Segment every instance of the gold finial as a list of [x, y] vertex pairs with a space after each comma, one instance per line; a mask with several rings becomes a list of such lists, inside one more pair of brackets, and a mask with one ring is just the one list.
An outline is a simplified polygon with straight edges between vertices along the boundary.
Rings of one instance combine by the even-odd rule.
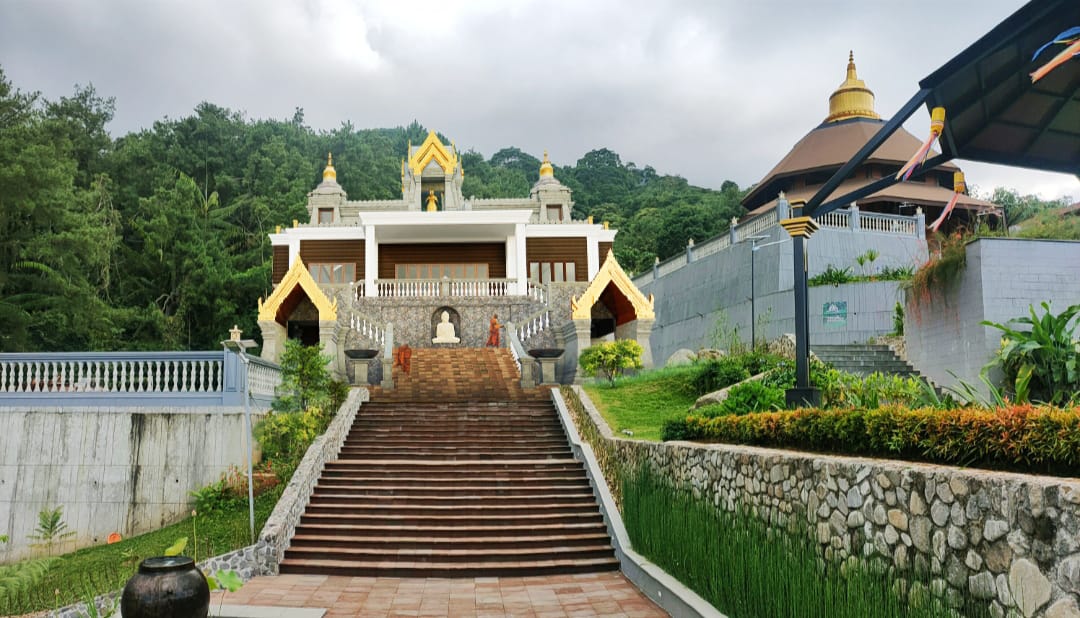
[[603, 221], [603, 228], [604, 230], [608, 230], [609, 228], [609, 222], [607, 221]]
[[297, 219], [293, 219], [292, 223], [292, 227], [294, 228], [298, 227], [298, 221]]
[[589, 224], [593, 224], [593, 215], [588, 215], [587, 219], [587, 223]]
[[547, 150], [544, 150], [544, 156], [543, 161], [540, 167], [539, 174], [540, 178], [549, 177], [553, 177], [553, 167], [549, 159]]
[[333, 166], [332, 157], [332, 153], [328, 153], [327, 165], [326, 166], [323, 173], [323, 180], [336, 182], [336, 171]]
[[879, 115], [874, 111], [874, 94], [866, 85], [864, 81], [858, 78], [853, 56], [853, 51], [849, 51], [849, 60], [846, 72], [846, 79], [832, 94], [829, 99], [829, 114], [824, 122], [832, 122], [854, 118], [861, 118], [880, 119]]
[[427, 212], [437, 212], [437, 198], [435, 195], [433, 190], [429, 190], [429, 194], [426, 199], [427, 203]]
[[275, 229], [275, 233], [280, 235], [282, 226], [280, 225], [276, 225]]

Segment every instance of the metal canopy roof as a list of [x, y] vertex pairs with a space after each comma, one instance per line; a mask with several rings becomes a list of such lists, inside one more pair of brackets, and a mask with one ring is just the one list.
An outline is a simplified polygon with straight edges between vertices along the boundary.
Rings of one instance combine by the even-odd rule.
[[942, 151], [950, 157], [1075, 174], [1080, 173], [1080, 58], [1069, 59], [1033, 85], [1029, 74], [1065, 49], [1063, 45], [1051, 46], [1032, 62], [1033, 53], [1063, 31], [1080, 25], [1080, 3], [1075, 0], [1034, 0], [1006, 19], [958, 55], [920, 82], [921, 87], [930, 91], [925, 103], [928, 108], [943, 106], [946, 110], [945, 130], [939, 141]]
[[1033, 0], [919, 83], [921, 89], [805, 204], [804, 215], [819, 216], [860, 197], [896, 183], [894, 178], [885, 178], [845, 196], [831, 198], [834, 190], [925, 102], [928, 108], [941, 106], [946, 108], [945, 130], [938, 142], [943, 153], [927, 160], [913, 175], [917, 176], [946, 161], [957, 158], [1080, 175], [1080, 57], [1068, 60], [1033, 85], [1029, 74], [1065, 48], [1060, 45], [1051, 46], [1032, 62], [1033, 53], [1060, 33], [1080, 25], [1080, 3], [1076, 0]]

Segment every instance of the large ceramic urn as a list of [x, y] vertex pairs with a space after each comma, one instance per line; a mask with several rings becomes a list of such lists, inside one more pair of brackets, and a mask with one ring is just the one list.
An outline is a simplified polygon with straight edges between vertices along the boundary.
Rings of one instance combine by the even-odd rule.
[[122, 593], [121, 610], [124, 618], [203, 618], [207, 616], [210, 597], [209, 588], [206, 578], [196, 566], [192, 558], [183, 556], [149, 558], [142, 561], [136, 574], [127, 582]]

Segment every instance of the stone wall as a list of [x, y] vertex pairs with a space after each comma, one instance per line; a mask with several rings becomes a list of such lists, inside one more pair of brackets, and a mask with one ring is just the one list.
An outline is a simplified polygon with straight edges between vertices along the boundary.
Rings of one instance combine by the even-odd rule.
[[825, 555], [841, 559], [883, 559], [898, 569], [930, 574], [931, 591], [956, 606], [963, 594], [986, 603], [994, 616], [1015, 615], [1061, 618], [1080, 616], [1080, 480], [978, 470], [896, 461], [822, 455], [736, 445], [644, 442], [615, 438], [581, 389], [573, 387], [587, 414], [578, 417], [581, 434], [592, 442], [606, 474], [644, 464], [674, 484], [691, 488], [695, 495], [725, 511], [748, 506], [755, 515], [779, 527], [803, 529], [822, 546]]
[[128, 536], [156, 529], [182, 519], [190, 509], [191, 492], [219, 479], [232, 466], [242, 466], [246, 452], [244, 416], [240, 408], [178, 408], [153, 410], [142, 408], [84, 408], [35, 411], [0, 410], [0, 533], [10, 536], [10, 542], [0, 545], [0, 563], [11, 562], [35, 553], [29, 538], [35, 531], [39, 510], [63, 507], [63, 520], [74, 535], [55, 543], [52, 552], [64, 552], [103, 542], [112, 531]]
[[1052, 312], [1059, 313], [1072, 304], [1080, 303], [1080, 279], [1077, 275], [1080, 262], [1080, 242], [998, 238], [982, 238], [966, 246], [966, 264], [957, 281], [942, 289], [935, 289], [929, 295], [907, 294], [905, 315], [905, 336], [908, 360], [923, 374], [941, 386], [957, 386], [960, 380], [970, 383], [986, 394], [978, 375], [1000, 347], [1001, 331], [981, 324], [985, 320], [1001, 323], [1029, 314], [1029, 305], [1035, 304], [1038, 316], [1043, 314], [1039, 302], [1052, 301]]

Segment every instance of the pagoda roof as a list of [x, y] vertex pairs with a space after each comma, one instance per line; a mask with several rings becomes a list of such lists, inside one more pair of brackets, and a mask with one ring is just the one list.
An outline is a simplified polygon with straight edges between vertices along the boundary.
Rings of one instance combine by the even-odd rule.
[[[861, 147], [870, 140], [886, 122], [862, 117], [843, 121], [823, 123], [811, 131], [796, 143], [789, 153], [747, 194], [742, 203], [745, 208], [752, 211], [767, 203], [772, 203], [783, 188], [781, 180], [816, 172], [834, 172], [855, 155]], [[899, 168], [920, 148], [922, 142], [912, 134], [901, 128], [890, 136], [865, 162], [882, 164]], [[947, 163], [937, 167], [941, 171], [952, 172], [959, 170], [956, 166]], [[947, 202], [952, 191], [945, 190], [948, 194], [942, 201]], [[812, 196], [814, 190], [808, 188], [807, 193]], [[795, 191], [788, 191], [789, 198]], [[913, 186], [917, 183], [903, 183]]]
[[[894, 184], [860, 199], [856, 202], [860, 207], [878, 202], [905, 203], [926, 207], [942, 207], [954, 196], [954, 191], [948, 188], [919, 181], [913, 181]], [[998, 208], [992, 202], [961, 194], [958, 199], [956, 208], [975, 211], [982, 211]], [[849, 179], [843, 183], [826, 198], [826, 202], [846, 195], [866, 185], [868, 181], [859, 179]], [[785, 193], [785, 197], [791, 202], [806, 201], [813, 197], [819, 188], [815, 186], [791, 190]], [[747, 217], [758, 215], [775, 207], [777, 199], [774, 198], [749, 212]]]

